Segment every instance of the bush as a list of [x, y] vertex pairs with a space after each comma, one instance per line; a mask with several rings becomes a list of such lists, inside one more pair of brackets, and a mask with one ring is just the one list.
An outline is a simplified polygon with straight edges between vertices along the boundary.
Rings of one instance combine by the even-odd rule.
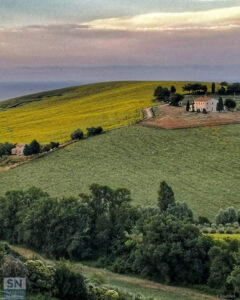
[[230, 207], [225, 210], [220, 209], [220, 210], [217, 216], [216, 217], [216, 222], [217, 224], [221, 224], [225, 225], [229, 223], [231, 224], [237, 221], [238, 221], [237, 213], [235, 209], [232, 207]]
[[200, 113], [201, 112], [200, 109], [196, 109], [198, 110], [195, 112]]
[[48, 266], [43, 263], [42, 261], [38, 260], [30, 260], [26, 261], [25, 266], [27, 269], [27, 275], [29, 283], [28, 284], [28, 288], [30, 291], [37, 292], [43, 292], [43, 291], [47, 292], [51, 292], [54, 290], [55, 280], [55, 270], [52, 266]]
[[51, 143], [43, 146], [42, 147], [41, 152], [48, 152], [52, 149], [54, 149], [58, 148], [60, 144], [57, 142], [49, 142]]
[[231, 110], [235, 108], [236, 106], [236, 102], [234, 100], [230, 99], [226, 99], [224, 104], [228, 110]]
[[102, 133], [103, 131], [102, 127], [98, 126], [100, 127], [98, 127], [94, 128], [96, 127], [87, 128], [87, 135], [88, 137], [97, 135]]
[[10, 257], [7, 257], [3, 264], [2, 269], [2, 276], [5, 277], [25, 277], [27, 273], [27, 269], [22, 261], [12, 256], [8, 256]]
[[198, 223], [203, 225], [206, 224], [210, 224], [210, 223], [209, 219], [203, 216], [199, 216], [198, 219]]
[[51, 149], [54, 149], [59, 147], [60, 143], [58, 142], [50, 142], [49, 146], [50, 146]]
[[4, 156], [5, 155], [11, 155], [11, 151], [14, 147], [14, 145], [6, 142], [7, 143], [4, 143], [0, 144], [0, 157]]
[[65, 263], [61, 263], [57, 265], [56, 272], [55, 280], [56, 284], [57, 292], [55, 296], [65, 300], [83, 300], [88, 299], [87, 295], [87, 291], [84, 278], [81, 274], [73, 271]]
[[35, 140], [33, 140], [30, 144], [25, 146], [24, 151], [24, 155], [26, 156], [40, 153], [41, 147], [39, 143]]
[[207, 112], [205, 108], [204, 107], [202, 113], [205, 114], [207, 114]]
[[78, 129], [74, 131], [71, 135], [71, 139], [74, 140], [79, 140], [83, 139], [84, 135], [82, 130]]

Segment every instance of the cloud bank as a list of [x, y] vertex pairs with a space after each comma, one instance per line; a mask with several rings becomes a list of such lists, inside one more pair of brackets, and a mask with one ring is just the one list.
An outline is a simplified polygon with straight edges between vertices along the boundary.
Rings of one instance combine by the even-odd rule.
[[236, 28], [240, 28], [240, 6], [235, 7], [221, 8], [204, 11], [172, 13], [168, 12], [163, 12], [146, 14], [129, 17], [112, 18], [95, 20], [84, 24], [95, 30], [117, 30], [140, 31], [152, 30], [153, 31], [180, 30], [206, 29], [213, 30], [219, 30]]

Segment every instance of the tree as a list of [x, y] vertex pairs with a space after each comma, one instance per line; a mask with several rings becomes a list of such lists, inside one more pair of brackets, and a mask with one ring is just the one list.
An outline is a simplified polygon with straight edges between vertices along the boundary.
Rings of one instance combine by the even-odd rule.
[[25, 145], [24, 150], [23, 152], [25, 156], [36, 154], [40, 153], [41, 147], [39, 143], [38, 144], [37, 140], [33, 140], [29, 145]]
[[227, 283], [231, 284], [232, 286], [233, 284], [234, 292], [239, 294], [240, 296], [240, 265], [235, 265], [233, 270], [227, 279]]
[[212, 93], [215, 94], [216, 89], [216, 85], [214, 81], [212, 84]]
[[160, 281], [168, 283], [199, 283], [204, 282], [207, 273], [208, 259], [207, 255], [211, 242], [209, 238], [201, 237], [199, 230], [195, 225], [191, 224], [186, 221], [182, 221], [173, 216], [161, 214], [145, 219], [142, 231], [142, 242], [135, 253], [135, 260], [133, 265], [135, 266], [137, 272], [144, 276], [149, 276], [156, 278]]
[[172, 93], [176, 93], [176, 89], [175, 86], [171, 86], [170, 92]]
[[224, 106], [222, 97], [220, 97], [218, 102], [217, 105], [217, 111], [221, 112], [222, 111], [224, 110]]
[[230, 207], [225, 210], [221, 209], [220, 208], [219, 212], [216, 217], [216, 223], [218, 224], [222, 224], [224, 225], [228, 223], [233, 223], [237, 221], [238, 221], [237, 213], [235, 209], [232, 207]]
[[219, 84], [222, 86], [228, 86], [228, 83], [225, 81], [224, 81]]
[[35, 140], [33, 140], [30, 144], [30, 146], [29, 144], [32, 154], [36, 154], [40, 153], [40, 144]]
[[97, 135], [102, 133], [103, 131], [102, 127], [98, 126], [100, 127], [93, 127], [87, 128], [87, 136], [89, 137]]
[[165, 102], [167, 102], [169, 100], [170, 92], [167, 88], [164, 88], [160, 86], [159, 86], [155, 89], [154, 93], [154, 97], [159, 101], [161, 101], [161, 100]]
[[226, 90], [223, 85], [218, 91], [219, 96], [220, 95], [224, 95], [226, 91]]
[[179, 106], [179, 102], [183, 100], [184, 98], [184, 96], [180, 94], [172, 94], [169, 99], [169, 104], [173, 106]]
[[176, 204], [170, 205], [168, 205], [166, 212], [168, 214], [174, 215], [176, 217], [181, 220], [187, 219], [188, 220], [193, 221], [193, 214], [192, 210], [188, 208], [187, 204], [185, 203], [176, 202]]
[[78, 129], [74, 131], [71, 135], [71, 139], [74, 140], [79, 140], [83, 139], [84, 135], [82, 130]]
[[189, 111], [190, 109], [190, 103], [188, 99], [186, 106], [186, 111]]
[[158, 205], [160, 209], [162, 212], [166, 211], [169, 205], [173, 205], [175, 204], [175, 200], [174, 193], [171, 187], [164, 181], [162, 181], [160, 185], [160, 188], [158, 194]]
[[224, 104], [227, 108], [229, 110], [233, 110], [236, 106], [236, 102], [234, 100], [230, 99], [226, 99]]

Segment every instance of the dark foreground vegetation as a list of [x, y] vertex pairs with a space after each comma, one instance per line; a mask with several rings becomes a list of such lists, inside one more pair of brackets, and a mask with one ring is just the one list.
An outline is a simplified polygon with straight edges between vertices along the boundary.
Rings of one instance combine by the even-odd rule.
[[[57, 199], [36, 188], [32, 188], [26, 191], [9, 191], [0, 200], [0, 238], [14, 244], [22, 244], [39, 251], [50, 257], [58, 259], [63, 258], [74, 260], [98, 260], [98, 266], [107, 266], [116, 272], [137, 274], [147, 278], [151, 278], [164, 283], [187, 285], [197, 284], [206, 285], [222, 293], [240, 293], [240, 246], [238, 241], [214, 241], [200, 232], [198, 224], [207, 220], [202, 217], [198, 221], [194, 220], [193, 214], [186, 204], [175, 202], [174, 194], [171, 188], [166, 183], [162, 181], [158, 196], [158, 207], [132, 207], [130, 193], [127, 189], [113, 190], [107, 186], [91, 185], [89, 195], [80, 193], [79, 198], [69, 198]], [[224, 212], [220, 212], [217, 219], [223, 223], [230, 221]], [[236, 217], [232, 220], [236, 222]]]
[[102, 286], [99, 282], [103, 279], [96, 275], [91, 278], [85, 278], [80, 271], [76, 271], [71, 264], [63, 261], [49, 265], [48, 265], [38, 258], [27, 259], [16, 252], [9, 247], [7, 243], [0, 242], [0, 267], [1, 271], [0, 275], [0, 279], [2, 282], [4, 277], [27, 277], [27, 299], [48, 300], [60, 299], [65, 300], [152, 300], [152, 298], [145, 297], [141, 294], [135, 295], [126, 291], [121, 288], [106, 286]]

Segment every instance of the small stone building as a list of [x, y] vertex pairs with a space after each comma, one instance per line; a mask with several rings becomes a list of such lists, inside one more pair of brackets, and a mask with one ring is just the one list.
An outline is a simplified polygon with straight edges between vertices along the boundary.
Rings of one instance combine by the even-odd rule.
[[11, 154], [14, 155], [20, 156], [24, 155], [24, 149], [26, 144], [16, 144], [15, 149], [14, 147], [11, 151]]
[[207, 112], [216, 112], [217, 110], [217, 108], [218, 100], [214, 98], [206, 97], [199, 97], [201, 98], [196, 98], [194, 101], [194, 110], [197, 111], [198, 109], [202, 112], [204, 108]]

